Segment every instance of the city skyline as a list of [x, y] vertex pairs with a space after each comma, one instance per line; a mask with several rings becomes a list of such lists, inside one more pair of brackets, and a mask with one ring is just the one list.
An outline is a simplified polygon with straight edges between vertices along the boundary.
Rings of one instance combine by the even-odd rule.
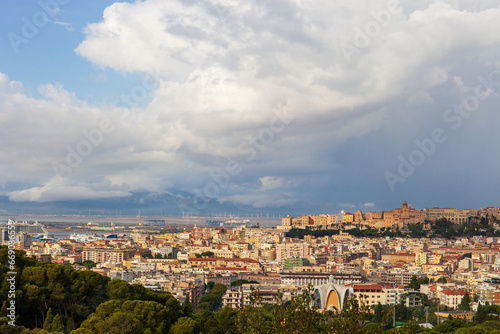
[[397, 208], [405, 200], [415, 208], [450, 207], [461, 209], [497, 206], [499, 185], [498, 112], [500, 38], [498, 34], [500, 7], [496, 2], [453, 1], [422, 1], [417, 4], [401, 1], [370, 3], [355, 1], [308, 5], [298, 1], [240, 4], [228, 1], [193, 2], [148, 0], [137, 2], [91, 1], [83, 3], [59, 0], [28, 3], [8, 2], [0, 5], [0, 97], [0, 206], [24, 209], [43, 207], [88, 210], [88, 203], [97, 203], [113, 211], [146, 203], [168, 203], [169, 211], [199, 213], [208, 211], [257, 212], [316, 214], [358, 209], [375, 212]]

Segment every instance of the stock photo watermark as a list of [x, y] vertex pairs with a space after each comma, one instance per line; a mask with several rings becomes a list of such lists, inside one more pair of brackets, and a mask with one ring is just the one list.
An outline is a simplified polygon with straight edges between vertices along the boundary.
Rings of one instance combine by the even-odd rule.
[[8, 243], [7, 266], [9, 271], [6, 274], [6, 280], [8, 284], [7, 297], [7, 313], [6, 315], [9, 320], [8, 324], [15, 327], [16, 313], [16, 274], [17, 276], [16, 267], [15, 249], [16, 239], [15, 222], [9, 218], [8, 225]]
[[230, 185], [231, 178], [237, 176], [243, 171], [244, 163], [249, 163], [255, 160], [259, 153], [263, 151], [265, 147], [271, 144], [276, 138], [278, 134], [285, 130], [286, 126], [293, 121], [295, 117], [289, 114], [281, 112], [277, 112], [269, 121], [266, 127], [260, 129], [257, 134], [252, 136], [248, 139], [243, 140], [237, 147], [239, 155], [239, 159], [228, 159], [225, 167], [209, 173], [211, 181], [207, 182], [202, 189], [193, 189], [194, 197], [178, 201], [178, 207], [182, 213], [196, 213], [206, 208], [209, 200], [215, 198], [225, 189]]
[[[417, 139], [414, 141], [416, 148], [407, 155], [398, 155], [399, 164], [395, 172], [387, 170], [384, 173], [384, 177], [391, 191], [394, 192], [398, 183], [404, 183], [406, 179], [413, 175], [417, 168], [423, 164], [429, 156], [435, 153], [438, 145], [444, 143], [448, 138], [445, 129], [437, 127], [433, 130], [428, 138], [421, 140]], [[456, 103], [444, 112], [442, 117], [444, 122], [453, 130], [457, 130], [463, 125], [463, 120], [467, 119], [473, 114], [470, 114], [478, 109], [482, 101], [488, 99], [496, 90], [500, 85], [500, 71], [492, 71], [487, 77], [479, 76], [478, 79], [479, 84], [475, 86], [472, 93], [464, 97], [460, 103]], [[496, 81], [494, 75], [498, 77]]]
[[[66, 153], [64, 161], [56, 161], [52, 162], [52, 169], [57, 176], [63, 176], [72, 173], [84, 160], [84, 158], [90, 156], [94, 150], [102, 144], [106, 136], [112, 133], [117, 127], [110, 118], [104, 116], [99, 122], [97, 127], [90, 130], [84, 129], [81, 132], [83, 138], [75, 145], [66, 145]], [[123, 94], [118, 98], [113, 101], [113, 105], [118, 108], [114, 111], [120, 114], [120, 119], [125, 119], [129, 114], [129, 109], [138, 107], [140, 103], [147, 99], [152, 91], [159, 87], [162, 78], [156, 74], [148, 73], [143, 79], [141, 84], [134, 86], [131, 90], [129, 94]]]
[[372, 41], [380, 35], [383, 29], [387, 27], [391, 23], [393, 16], [402, 13], [399, 0], [390, 0], [387, 4], [386, 9], [375, 12], [371, 12], [370, 16], [374, 19], [366, 22], [362, 29], [358, 25], [354, 29], [354, 34], [351, 43], [343, 42], [339, 46], [348, 64], [351, 63], [353, 55], [359, 55], [362, 49], [368, 48]]
[[41, 29], [47, 25], [50, 21], [60, 10], [60, 5], [65, 5], [71, 1], [69, 0], [41, 0], [37, 2], [40, 10], [36, 11], [31, 17], [22, 16], [21, 20], [22, 24], [19, 33], [11, 32], [6, 35], [14, 52], [18, 55], [20, 46], [28, 44], [30, 40], [36, 37]]

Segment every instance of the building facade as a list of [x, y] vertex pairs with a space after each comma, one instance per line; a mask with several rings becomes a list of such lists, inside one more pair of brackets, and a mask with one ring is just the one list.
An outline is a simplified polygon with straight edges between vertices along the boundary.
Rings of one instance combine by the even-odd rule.
[[134, 257], [136, 250], [134, 249], [123, 249], [105, 248], [101, 248], [87, 247], [83, 249], [82, 256], [83, 261], [89, 260], [98, 263], [106, 263], [121, 264], [124, 260], [128, 260]]
[[288, 285], [306, 285], [310, 284], [315, 285], [320, 285], [328, 283], [331, 278], [335, 284], [341, 284], [362, 283], [364, 277], [360, 274], [345, 274], [341, 273], [321, 272], [304, 272], [284, 271], [280, 273], [281, 279], [281, 284]]

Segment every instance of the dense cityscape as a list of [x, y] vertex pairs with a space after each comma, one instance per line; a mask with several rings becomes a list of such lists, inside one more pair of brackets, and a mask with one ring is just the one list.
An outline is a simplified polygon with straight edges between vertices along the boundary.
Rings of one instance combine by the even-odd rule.
[[[35, 267], [44, 268], [45, 275], [55, 268], [64, 267], [64, 272], [89, 272], [110, 279], [109, 284], [134, 286], [171, 296], [180, 304], [192, 322], [179, 327], [191, 326], [199, 331], [207, 317], [219, 314], [222, 309], [233, 313], [233, 330], [246, 332], [237, 326], [244, 309], [254, 307], [276, 307], [281, 302], [290, 302], [310, 289], [317, 298], [318, 312], [340, 312], [347, 308], [349, 298], [353, 297], [361, 301], [375, 316], [385, 310], [392, 315], [385, 325], [401, 327], [413, 321], [423, 328], [431, 328], [449, 319], [472, 321], [483, 306], [500, 304], [500, 207], [461, 210], [450, 208], [433, 208], [418, 210], [405, 202], [393, 211], [326, 214], [313, 216], [283, 217], [281, 225], [260, 229], [259, 223], [241, 219], [207, 220], [203, 226], [171, 225], [164, 219], [142, 219], [135, 225], [120, 225], [112, 223], [62, 224], [8, 221], [0, 225], [0, 241], [4, 246], [2, 256], [7, 258], [7, 247], [16, 249], [16, 256], [36, 261]], [[89, 320], [92, 314], [61, 313], [61, 301], [53, 296], [33, 310], [35, 317], [19, 320], [25, 327], [52, 328], [51, 322], [62, 331], [80, 333], [101, 332], [102, 328]], [[37, 287], [44, 294], [70, 293], [56, 290], [60, 282], [48, 280], [47, 285]], [[33, 279], [24, 276], [28, 268], [24, 267], [23, 275], [19, 276], [23, 285]], [[23, 286], [22, 294], [33, 295], [30, 286]], [[8, 290], [3, 289], [2, 300], [6, 300]], [[4, 303], [2, 307], [6, 313], [8, 304]], [[259, 297], [257, 302], [254, 298], [257, 290]], [[22, 313], [23, 306], [18, 306], [18, 312]]]

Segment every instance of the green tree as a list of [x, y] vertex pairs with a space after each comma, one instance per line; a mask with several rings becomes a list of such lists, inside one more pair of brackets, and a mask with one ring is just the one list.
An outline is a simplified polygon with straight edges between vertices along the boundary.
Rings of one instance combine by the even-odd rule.
[[[28, 334], [33, 332], [23, 326], [19, 326], [17, 325], [13, 326], [8, 323], [11, 321], [9, 318], [3, 316], [3, 313], [1, 318], [0, 316], [0, 333], [5, 334]], [[42, 329], [36, 329], [37, 333], [38, 334], [48, 334], [48, 332]]]
[[214, 317], [214, 313], [210, 311], [204, 311], [203, 313], [199, 314], [197, 314], [197, 318], [199, 320], [197, 321], [199, 328], [202, 333], [213, 334], [219, 334], [224, 332], [224, 330], [220, 328], [219, 327], [218, 323], [215, 319]]
[[433, 330], [442, 333], [452, 333], [459, 329], [460, 328], [464, 327], [466, 324], [465, 320], [459, 319], [449, 319], [434, 327]]
[[211, 281], [210, 280], [207, 284], [208, 289], [211, 290], [212, 290], [215, 284], [215, 282]]
[[[337, 315], [333, 316], [329, 326], [329, 333], [333, 332], [345, 334], [358, 334], [365, 333], [365, 325], [370, 314], [369, 308], [363, 298], [358, 299], [353, 295], [346, 301], [346, 307], [340, 311]], [[371, 332], [382, 332], [386, 324], [384, 323], [379, 323], [377, 327], [371, 329]], [[388, 319], [387, 315], [384, 319]]]
[[380, 302], [374, 307], [375, 318], [374, 316], [374, 318], [375, 322], [380, 323], [384, 322], [386, 320], [385, 318], [387, 317], [388, 309], [383, 307]]
[[249, 281], [244, 279], [239, 279], [231, 283], [231, 286], [242, 286], [244, 284], [254, 284], [258, 285], [259, 283], [258, 281], [252, 280]]
[[418, 277], [414, 275], [411, 278], [410, 284], [408, 286], [409, 288], [414, 290], [418, 290], [420, 289], [420, 285], [418, 281]]
[[243, 334], [258, 334], [271, 333], [272, 327], [272, 321], [267, 320], [264, 314], [264, 308], [258, 306], [262, 303], [262, 298], [259, 292], [252, 286], [250, 295], [248, 297], [249, 303], [250, 304], [239, 310], [237, 323], [239, 332]]
[[175, 310], [170, 307], [168, 302], [164, 305], [158, 303], [154, 301], [128, 300], [126, 301], [113, 300], [100, 304], [95, 313], [92, 314], [82, 323], [81, 328], [86, 329], [95, 334], [114, 333], [121, 333], [125, 334], [132, 333], [141, 333], [160, 334], [168, 332], [169, 328], [178, 318], [179, 310]]
[[50, 332], [52, 328], [53, 316], [52, 312], [52, 308], [49, 308], [47, 312], [43, 326], [43, 329]]
[[69, 317], [66, 322], [66, 331], [64, 332], [68, 333], [72, 333], [70, 332], [75, 329], [74, 322], [73, 318], [71, 317]]
[[425, 237], [427, 233], [424, 231], [423, 230], [423, 226], [420, 224], [410, 224], [408, 227], [410, 232], [408, 237], [415, 238]]
[[202, 302], [196, 306], [195, 311], [196, 314], [205, 312], [206, 311], [212, 312], [214, 308], [210, 302]]
[[289, 302], [285, 302], [283, 298], [283, 294], [279, 293], [277, 297], [277, 305], [278, 305], [273, 313], [273, 328], [275, 333], [319, 333], [324, 332], [324, 314], [319, 311], [319, 306], [314, 296], [314, 289], [312, 285], [308, 285], [302, 292], [302, 293], [296, 296]]
[[411, 319], [413, 320], [409, 321], [403, 325], [399, 332], [402, 333], [406, 334], [406, 333], [410, 334], [417, 333], [422, 331], [422, 329], [415, 320], [416, 319]]
[[136, 318], [132, 317], [129, 313], [121, 312], [111, 313], [111, 315], [103, 321], [98, 322], [92, 330], [92, 333], [109, 333], [113, 334], [126, 333], [128, 334], [145, 332], [147, 330], [141, 326], [141, 322]]
[[97, 264], [94, 262], [90, 260], [86, 260], [81, 263], [84, 266], [88, 267], [90, 269], [96, 267]]
[[500, 305], [488, 305], [490, 304], [483, 305], [479, 304], [478, 307], [477, 311], [474, 317], [474, 321], [480, 323], [484, 322], [488, 320], [498, 320], [500, 316]]
[[429, 278], [427, 277], [419, 277], [418, 280], [418, 289], [420, 289], [420, 286], [423, 284], [428, 284], [429, 282]]
[[227, 334], [232, 333], [236, 333], [237, 331], [237, 327], [236, 323], [237, 319], [237, 311], [228, 306], [225, 306], [215, 314], [215, 320], [217, 321], [218, 325], [219, 328], [222, 329], [222, 332]]
[[[205, 303], [206, 302], [210, 304], [213, 310], [222, 303], [222, 297], [228, 288], [225, 285], [217, 283], [218, 284], [215, 284], [210, 293], [202, 297], [200, 301], [201, 303]], [[197, 311], [198, 313], [198, 308], [199, 304], [197, 307]]]
[[132, 286], [127, 282], [122, 280], [117, 279], [113, 279], [108, 283], [107, 288], [110, 298], [113, 299], [120, 300], [135, 299], [135, 298]]
[[447, 283], [447, 278], [443, 276], [441, 277], [439, 277], [436, 282], [439, 283]]
[[61, 317], [59, 314], [56, 314], [56, 315], [53, 319], [50, 332], [64, 332], [64, 325], [62, 324]]
[[185, 300], [182, 305], [182, 312], [183, 316], [188, 317], [189, 317], [192, 315], [193, 311], [193, 307], [191, 302], [190, 301], [190, 297], [189, 292]]
[[468, 293], [467, 291], [462, 299], [461, 303], [459, 308], [462, 310], [470, 310], [470, 305], [471, 299]]
[[210, 258], [214, 256], [215, 254], [215, 253], [211, 251], [207, 251], [200, 254], [202, 255], [200, 256]]
[[344, 334], [369, 333], [382, 333], [390, 316], [389, 312], [382, 318], [380, 323], [366, 325], [370, 312], [369, 308], [363, 300], [359, 300], [354, 296], [349, 297], [345, 302], [345, 307], [337, 312], [328, 311], [323, 313], [319, 309], [319, 304], [314, 295], [314, 288], [310, 285], [300, 293], [289, 301], [284, 301], [281, 292], [277, 297], [277, 305], [273, 306], [273, 310], [270, 317], [266, 314], [266, 306], [258, 307], [262, 302], [262, 298], [257, 290], [252, 287], [252, 293], [248, 296], [250, 304], [238, 312], [238, 325], [240, 332], [244, 334], [267, 333], [282, 333], [286, 334], [299, 333], [340, 333]]
[[173, 334], [192, 334], [196, 333], [196, 321], [192, 319], [189, 317], [181, 317], [172, 327], [170, 333]]
[[[128, 300], [153, 301], [164, 306], [167, 311], [167, 319], [171, 325], [182, 315], [179, 303], [170, 293], [153, 291], [138, 284], [131, 285], [125, 281], [117, 280], [112, 280], [93, 271], [79, 271], [67, 265], [60, 265], [39, 262], [34, 259], [25, 257], [26, 252], [15, 250], [17, 278], [16, 276], [16, 312], [18, 316], [16, 323], [17, 327], [40, 328], [44, 327], [51, 331], [54, 320], [54, 315], [58, 314], [61, 323], [66, 325], [67, 332], [79, 327], [83, 321], [96, 311], [97, 307], [111, 299], [117, 299], [120, 303]], [[5, 273], [9, 270], [5, 265], [7, 260], [8, 248], [0, 245], [0, 282], [4, 282], [0, 287], [0, 312], [5, 315], [6, 311], [7, 289]], [[90, 332], [86, 329], [82, 329], [80, 333]]]

